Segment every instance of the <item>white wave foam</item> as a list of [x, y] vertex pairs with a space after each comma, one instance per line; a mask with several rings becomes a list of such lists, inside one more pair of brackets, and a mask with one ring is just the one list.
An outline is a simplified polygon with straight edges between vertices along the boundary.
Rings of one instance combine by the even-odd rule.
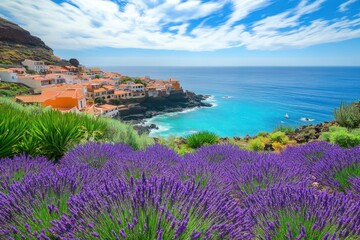
[[299, 119], [302, 121], [307, 122], [311, 122], [315, 120], [316, 119], [304, 118], [304, 117]]
[[202, 102], [207, 103], [208, 103], [212, 104], [212, 108], [213, 107], [219, 106], [218, 105], [217, 101], [214, 95], [211, 95], [211, 96], [207, 98], [207, 99]]
[[[165, 116], [171, 117], [181, 114], [185, 114], [196, 111], [200, 108], [198, 107], [194, 107], [196, 108], [192, 108], [184, 110], [180, 112], [175, 112], [163, 114]], [[160, 114], [159, 116], [161, 116]]]

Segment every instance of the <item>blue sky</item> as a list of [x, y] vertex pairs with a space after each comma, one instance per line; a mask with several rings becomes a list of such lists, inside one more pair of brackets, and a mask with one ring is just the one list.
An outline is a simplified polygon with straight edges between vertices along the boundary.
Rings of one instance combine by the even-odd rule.
[[221, 0], [217, 1], [205, 0], [136, 0], [132, 1], [116, 0], [42, 0], [33, 1], [12, 0], [1, 0], [0, 16], [15, 22], [43, 40], [48, 45], [55, 50], [55, 54], [63, 58], [77, 57], [83, 64], [94, 66], [254, 66], [360, 66], [360, 0]]

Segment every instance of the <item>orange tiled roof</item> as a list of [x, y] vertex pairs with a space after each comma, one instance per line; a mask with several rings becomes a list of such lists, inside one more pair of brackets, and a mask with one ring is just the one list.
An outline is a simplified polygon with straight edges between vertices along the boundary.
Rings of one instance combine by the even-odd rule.
[[61, 89], [57, 90], [53, 89], [52, 91], [43, 91], [42, 94], [38, 95], [20, 96], [16, 96], [15, 100], [16, 99], [26, 103], [41, 103], [51, 99], [62, 98], [71, 98], [80, 99], [84, 98], [84, 96], [81, 91], [80, 89]]
[[37, 95], [21, 96], [16, 96], [15, 99], [18, 100], [19, 100], [25, 103], [40, 103], [44, 102], [49, 99], [49, 96], [45, 95], [44, 95], [40, 94], [42, 95]]
[[129, 92], [119, 90], [117, 91], [115, 91], [114, 94], [117, 95], [126, 94]]
[[107, 90], [103, 88], [99, 88], [99, 89], [94, 90], [94, 92], [103, 92]]
[[109, 110], [116, 109], [119, 107], [112, 105], [108, 104], [104, 104], [97, 107], [98, 108], [102, 108], [100, 109]]

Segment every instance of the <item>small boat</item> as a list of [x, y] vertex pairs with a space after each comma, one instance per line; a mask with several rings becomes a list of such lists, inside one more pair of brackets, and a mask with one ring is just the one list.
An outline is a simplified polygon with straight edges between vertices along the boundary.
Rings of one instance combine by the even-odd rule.
[[225, 99], [229, 98], [229, 96], [223, 96], [224, 100]]
[[284, 118], [288, 119], [289, 117], [287, 113], [286, 113], [284, 117]]

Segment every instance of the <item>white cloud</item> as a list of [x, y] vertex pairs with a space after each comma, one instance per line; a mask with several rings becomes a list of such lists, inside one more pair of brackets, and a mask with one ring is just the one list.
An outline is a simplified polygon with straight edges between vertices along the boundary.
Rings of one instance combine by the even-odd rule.
[[[1, 14], [2, 10], [23, 27], [44, 40], [47, 44], [56, 49], [75, 49], [101, 47], [128, 48], [161, 49], [196, 51], [204, 51], [222, 49], [243, 46], [249, 49], [262, 49], [269, 50], [293, 47], [298, 48], [329, 42], [333, 42], [360, 37], [360, 16], [344, 17], [340, 19], [326, 19], [317, 18], [306, 22], [302, 19], [315, 13], [322, 7], [325, 0], [299, 0], [296, 7], [272, 15], [268, 12], [266, 18], [247, 21], [255, 11], [265, 10], [275, 0], [229, 0], [211, 1], [191, 0], [187, 1], [175, 0], [133, 0], [119, 6], [115, 1], [105, 0], [69, 0], [60, 4], [55, 3], [49, 0], [25, 1], [21, 0], [2, 0]], [[206, 24], [213, 18], [220, 19], [221, 24], [215, 25]], [[230, 6], [230, 13], [224, 10]]]
[[339, 10], [340, 12], [344, 12], [348, 10], [350, 5], [356, 2], [358, 0], [349, 0], [345, 2], [339, 6]]

